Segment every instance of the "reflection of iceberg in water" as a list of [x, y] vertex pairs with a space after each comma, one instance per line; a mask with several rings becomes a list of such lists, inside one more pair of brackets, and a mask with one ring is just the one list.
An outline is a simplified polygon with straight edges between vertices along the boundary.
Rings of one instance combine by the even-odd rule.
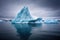
[[24, 23], [15, 23], [17, 24], [13, 24], [17, 31], [20, 37], [20, 40], [28, 40], [29, 38], [32, 33], [31, 30], [32, 32], [32, 27], [38, 27], [39, 26], [40, 28], [41, 24], [33, 24], [35, 25]]
[[42, 26], [42, 23], [28, 23], [29, 26], [34, 27], [38, 27]]
[[31, 32], [31, 26], [30, 26], [27, 24], [22, 24], [16, 23], [18, 24], [14, 24], [15, 28], [16, 28], [21, 40], [28, 40], [29, 36], [30, 38]]
[[28, 21], [33, 19], [30, 14], [29, 9], [28, 11], [28, 7], [24, 7], [21, 11], [22, 12], [19, 12], [14, 20], [12, 20], [12, 23], [22, 23], [20, 22], [24, 23], [22, 22], [28, 22]]

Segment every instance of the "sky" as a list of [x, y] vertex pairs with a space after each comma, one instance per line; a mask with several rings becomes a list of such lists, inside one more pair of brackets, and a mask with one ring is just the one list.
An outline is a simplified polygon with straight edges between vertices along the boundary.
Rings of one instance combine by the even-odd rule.
[[0, 0], [0, 17], [15, 17], [17, 15], [20, 10], [21, 12], [21, 10], [24, 6], [28, 6], [29, 10], [31, 15], [37, 17], [60, 17], [60, 0]]

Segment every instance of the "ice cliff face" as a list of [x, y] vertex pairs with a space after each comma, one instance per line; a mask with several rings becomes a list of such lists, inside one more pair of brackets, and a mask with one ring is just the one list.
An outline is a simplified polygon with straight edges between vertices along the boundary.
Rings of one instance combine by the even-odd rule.
[[28, 7], [26, 7], [22, 8], [22, 9], [12, 21], [12, 23], [17, 23], [18, 22], [19, 23], [24, 22], [28, 22], [28, 21], [33, 19], [30, 14], [29, 9], [28, 11]]

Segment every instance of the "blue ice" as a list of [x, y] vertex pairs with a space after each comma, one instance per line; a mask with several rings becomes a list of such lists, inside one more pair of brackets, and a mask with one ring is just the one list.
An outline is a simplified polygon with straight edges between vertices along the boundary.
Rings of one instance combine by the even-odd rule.
[[22, 9], [12, 21], [12, 23], [21, 23], [25, 22], [26, 23], [31, 20], [33, 19], [31, 15], [30, 14], [28, 7], [24, 6], [26, 7], [23, 7]]

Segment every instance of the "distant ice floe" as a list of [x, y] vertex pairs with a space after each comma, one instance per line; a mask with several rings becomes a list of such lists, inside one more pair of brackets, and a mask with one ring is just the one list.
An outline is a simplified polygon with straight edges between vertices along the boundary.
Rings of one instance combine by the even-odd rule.
[[43, 23], [48, 24], [56, 24], [60, 22], [56, 19], [47, 19], [43, 21], [45, 22]]
[[3, 20], [0, 20], [0, 22], [3, 22]]

